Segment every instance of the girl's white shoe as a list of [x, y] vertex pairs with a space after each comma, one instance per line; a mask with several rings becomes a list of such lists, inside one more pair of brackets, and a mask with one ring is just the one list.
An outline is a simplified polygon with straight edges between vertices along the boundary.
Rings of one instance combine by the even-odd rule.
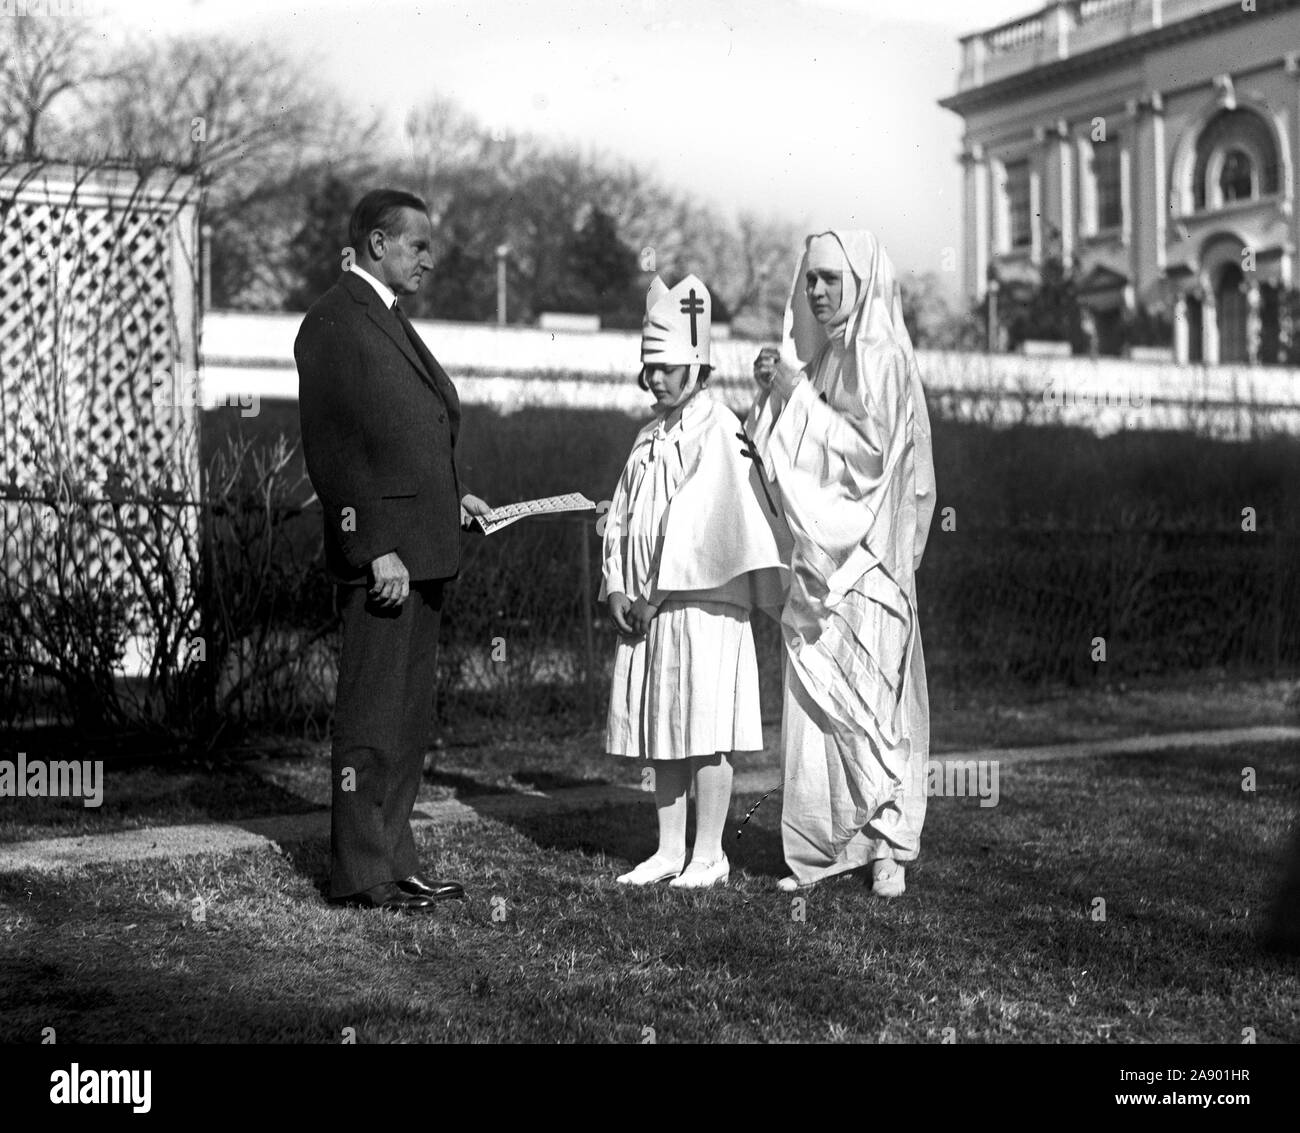
[[718, 884], [725, 884], [729, 877], [729, 861], [725, 854], [714, 862], [707, 864], [702, 864], [693, 859], [684, 872], [670, 882], [669, 887], [687, 889], [708, 888]]
[[642, 886], [677, 877], [681, 873], [685, 861], [684, 857], [674, 862], [657, 854], [638, 865], [632, 870], [615, 878], [618, 884]]
[[777, 880], [777, 889], [782, 892], [795, 892], [811, 890], [816, 885], [816, 881], [806, 885], [800, 884], [795, 877], [792, 875]]
[[872, 892], [879, 897], [891, 898], [902, 895], [905, 890], [904, 866], [891, 859], [878, 859], [872, 863]]

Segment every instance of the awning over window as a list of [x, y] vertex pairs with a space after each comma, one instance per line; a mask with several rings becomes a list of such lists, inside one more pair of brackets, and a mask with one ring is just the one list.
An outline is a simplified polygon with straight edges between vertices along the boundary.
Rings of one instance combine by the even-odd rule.
[[1128, 277], [1105, 267], [1098, 265], [1089, 270], [1079, 282], [1076, 291], [1078, 302], [1092, 311], [1098, 312], [1120, 309], [1125, 306], [1125, 290], [1128, 284]]

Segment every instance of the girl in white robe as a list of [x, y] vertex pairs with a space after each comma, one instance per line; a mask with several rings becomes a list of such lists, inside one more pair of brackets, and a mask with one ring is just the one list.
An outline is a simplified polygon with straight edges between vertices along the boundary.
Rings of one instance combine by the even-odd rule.
[[791, 586], [782, 619], [786, 650], [782, 739], [783, 781], [782, 839], [790, 876], [780, 883], [785, 890], [805, 887], [831, 875], [871, 865], [875, 893], [896, 897], [904, 888], [903, 863], [916, 859], [926, 806], [925, 767], [929, 751], [929, 706], [916, 602], [915, 572], [921, 561], [936, 499], [929, 419], [892, 264], [872, 234], [859, 231], [810, 236], [788, 307], [781, 361], [762, 353], [754, 369], [762, 392], [749, 417], [749, 429], [769, 480], [774, 481], [795, 542]]
[[[755, 604], [779, 611], [789, 553], [788, 531], [775, 513], [755, 462], [744, 457], [740, 420], [704, 387], [708, 375], [707, 290], [692, 276], [669, 292], [660, 282], [650, 288], [641, 383], [656, 396], [656, 419], [640, 430], [612, 500], [604, 533], [602, 598], [620, 631], [608, 717], [606, 744], [608, 752], [651, 762], [659, 829], [657, 853], [617, 879], [622, 884], [644, 885], [668, 879], [678, 888], [702, 888], [727, 881], [730, 869], [721, 841], [730, 802], [733, 752], [763, 748], [757, 667], [749, 615]], [[693, 778], [696, 796], [696, 828], [690, 865], [686, 867], [687, 792]], [[693, 342], [681, 317], [685, 305], [704, 301], [706, 311], [696, 311]]]

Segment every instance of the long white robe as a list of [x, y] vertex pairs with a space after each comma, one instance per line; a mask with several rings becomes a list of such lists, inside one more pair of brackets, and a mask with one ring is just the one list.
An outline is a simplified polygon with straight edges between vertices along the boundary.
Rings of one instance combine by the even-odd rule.
[[[750, 414], [749, 428], [770, 480], [775, 481], [794, 540], [791, 588], [781, 620], [787, 653], [782, 741], [784, 791], [782, 829], [786, 862], [801, 885], [886, 857], [906, 862], [917, 857], [926, 804], [924, 769], [929, 750], [928, 694], [916, 605], [915, 570], [921, 561], [935, 499], [928, 416], [912, 351], [885, 333], [891, 313], [901, 318], [895, 287], [882, 311], [861, 310], [843, 338], [823, 339], [787, 404], [761, 397]], [[863, 273], [864, 288], [893, 288], [892, 268], [881, 275]]]

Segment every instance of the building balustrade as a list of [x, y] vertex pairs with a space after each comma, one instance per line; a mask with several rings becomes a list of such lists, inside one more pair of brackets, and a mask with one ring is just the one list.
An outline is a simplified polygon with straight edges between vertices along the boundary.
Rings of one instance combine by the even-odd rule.
[[958, 90], [965, 91], [1056, 61], [1074, 57], [1114, 44], [1146, 31], [1165, 26], [1235, 4], [1225, 4], [1223, 0], [1057, 0], [1035, 12], [962, 38], [962, 65]]

